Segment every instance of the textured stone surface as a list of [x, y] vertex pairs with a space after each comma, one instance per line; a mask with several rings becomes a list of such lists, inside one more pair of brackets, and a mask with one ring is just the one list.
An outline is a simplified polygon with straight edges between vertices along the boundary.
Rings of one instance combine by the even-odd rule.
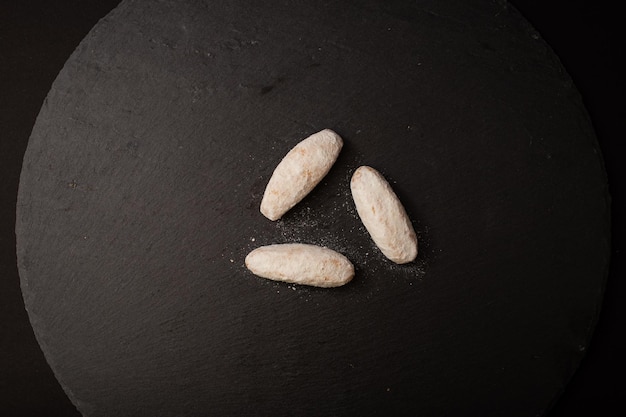
[[[59, 73], [37, 120], [24, 161], [17, 210], [18, 261], [24, 298], [35, 334], [52, 368], [72, 400], [86, 416], [113, 415], [414, 415], [469, 414], [527, 416], [541, 414], [561, 390], [583, 354], [596, 316], [608, 260], [608, 210], [605, 176], [593, 131], [576, 90], [551, 51], [519, 14], [501, 2], [353, 2], [325, 5], [310, 2], [126, 2], [95, 27]], [[376, 253], [351, 204], [348, 173], [363, 164], [375, 166], [389, 179], [412, 219], [421, 245], [417, 264], [398, 267]], [[325, 182], [275, 224], [258, 213], [258, 204], [275, 163], [298, 139], [330, 126], [344, 138], [344, 149]], [[298, 288], [253, 278], [242, 262], [252, 247], [279, 242], [331, 243], [354, 262], [357, 274], [350, 285], [330, 291]]]

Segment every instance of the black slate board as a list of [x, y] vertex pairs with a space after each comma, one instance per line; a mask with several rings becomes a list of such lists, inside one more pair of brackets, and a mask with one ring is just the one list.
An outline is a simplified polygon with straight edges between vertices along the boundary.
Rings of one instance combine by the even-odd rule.
[[[138, 4], [130, 2], [100, 23], [70, 60], [55, 83], [35, 127], [25, 161], [18, 205], [18, 248], [25, 300], [36, 334], [53, 369], [83, 413], [193, 414], [208, 409], [217, 414], [367, 414], [375, 411], [401, 414], [473, 411], [489, 414], [529, 415], [543, 410], [569, 377], [584, 350], [596, 314], [608, 255], [605, 180], [593, 133], [572, 83], [537, 34], [511, 9], [487, 2], [481, 10], [452, 2], [416, 9], [372, 4], [345, 9], [259, 8], [243, 13], [233, 8]], [[362, 163], [374, 165], [392, 179], [419, 231], [422, 250], [418, 263], [400, 269], [378, 257], [351, 208], [347, 186], [350, 170]], [[324, 127], [334, 127], [346, 140], [346, 149], [325, 183], [279, 224], [268, 223], [256, 210], [261, 191], [276, 162], [297, 140]], [[357, 279], [344, 289], [325, 291], [269, 283], [251, 276], [241, 265], [245, 252], [259, 244], [303, 239], [341, 249], [357, 266]]]

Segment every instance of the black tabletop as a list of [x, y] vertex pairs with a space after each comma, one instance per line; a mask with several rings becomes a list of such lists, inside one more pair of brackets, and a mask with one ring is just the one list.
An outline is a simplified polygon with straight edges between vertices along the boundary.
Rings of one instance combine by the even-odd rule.
[[[0, 411], [5, 415], [78, 415], [53, 375], [35, 338], [24, 307], [17, 271], [14, 228], [18, 184], [24, 152], [38, 113], [52, 83], [68, 57], [96, 22], [116, 6], [117, 2], [66, 2], [55, 4], [44, 2], [17, 3], [3, 7], [0, 29], [2, 63], [0, 69], [3, 95], [1, 102], [3, 134], [1, 158], [3, 172], [2, 193], [2, 273], [1, 290], [2, 338]], [[623, 359], [619, 356], [623, 344], [618, 333], [624, 310], [618, 299], [624, 294], [623, 285], [617, 278], [623, 271], [623, 262], [620, 258], [622, 233], [621, 212], [623, 202], [618, 184], [622, 167], [618, 160], [623, 154], [618, 135], [623, 124], [624, 106], [618, 103], [624, 88], [619, 76], [618, 58], [623, 49], [616, 39], [618, 29], [610, 24], [617, 20], [602, 2], [573, 4], [553, 1], [548, 5], [521, 1], [514, 3], [558, 54], [580, 92], [591, 117], [606, 164], [612, 198], [613, 222], [613, 257], [603, 306], [590, 344], [582, 343], [580, 366], [567, 388], [548, 415], [614, 415], [616, 406], [619, 411], [618, 397], [624, 393], [624, 387], [615, 381], [623, 370]], [[418, 201], [405, 195], [410, 210], [418, 220], [418, 230], [424, 241], [425, 256], [409, 271], [401, 271], [402, 277], [418, 277], [416, 294], [428, 294], [428, 268], [446, 268], [439, 263], [436, 249], [441, 249], [441, 235], [427, 227], [440, 221], [436, 214], [420, 211], [437, 205], [424, 202], [420, 208]], [[365, 161], [364, 151], [381, 150], [375, 142], [365, 139], [360, 143], [349, 122], [342, 127], [348, 139], [347, 156], [338, 162], [349, 168]], [[385, 349], [393, 350], [396, 342], [401, 342], [399, 332], [411, 328], [403, 325], [391, 326], [382, 332]], [[289, 80], [280, 76], [271, 82], [239, 87], [269, 94], [273, 88], [280, 95], [281, 82], [289, 88]], [[143, 151], [139, 141], [130, 140], [124, 149], [115, 149], [126, 163]], [[347, 296], [356, 302], [364, 302], [373, 295], [374, 288], [356, 280], [354, 289], [358, 295]], [[75, 367], [70, 370], [65, 366], [66, 381], [73, 390], [81, 388], [74, 386], [84, 368]], [[283, 237], [301, 240], [302, 234], [287, 222], [280, 231]], [[329, 180], [330, 186], [341, 187], [345, 178], [337, 171]], [[326, 348], [321, 347], [321, 356], [329, 355], [337, 340], [330, 336]], [[69, 178], [67, 192], [81, 191], [82, 183]], [[471, 316], [461, 319], [443, 315], [453, 324], [474, 323]], [[410, 173], [409, 164], [400, 158], [399, 167], [396, 173]], [[390, 320], [402, 311], [400, 305], [386, 312]], [[316, 301], [321, 294], [304, 292], [301, 296]], [[476, 352], [476, 362], [468, 364], [469, 368], [480, 366], [483, 357]], [[363, 276], [375, 279], [376, 274], [368, 275], [363, 265], [357, 265]], [[384, 303], [378, 301], [375, 313], [384, 315]], [[376, 161], [389, 168], [393, 162], [382, 157]], [[395, 179], [402, 195], [403, 177], [396, 174]], [[340, 331], [344, 328], [340, 319], [329, 331]], [[304, 211], [297, 220], [316, 221]], [[274, 232], [262, 227], [258, 235], [268, 237]], [[52, 348], [47, 352], [53, 361], [61, 360]], [[502, 288], [492, 287], [495, 293], [514, 296]], [[340, 312], [346, 310], [336, 298], [332, 303]], [[245, 45], [224, 43], [222, 48], [240, 48]], [[255, 285], [246, 282], [239, 289], [245, 292]], [[189, 155], [191, 161], [202, 163], [202, 156]], [[301, 128], [302, 132], [316, 128], [333, 127], [320, 125]], [[446, 386], [432, 388], [434, 394], [445, 392]], [[321, 191], [309, 201], [325, 196], [332, 202], [332, 196], [326, 196]], [[398, 286], [395, 300], [402, 300], [402, 288]], [[379, 377], [388, 378], [383, 368], [377, 368]], [[257, 162], [260, 166], [269, 165], [270, 157]], [[403, 375], [409, 382], [418, 376], [410, 373]], [[71, 160], [63, 164], [71, 169], [77, 165]], [[498, 323], [505, 327], [508, 318], [503, 316]], [[476, 203], [468, 192], [469, 207]], [[339, 219], [339, 225], [344, 226], [351, 220]], [[277, 146], [272, 155], [277, 155], [284, 150]], [[260, 182], [251, 186], [253, 191], [263, 186]], [[484, 329], [477, 329], [484, 337], [490, 333]], [[421, 149], [436, 155], [438, 149]], [[502, 187], [506, 178], [493, 182]], [[313, 62], [321, 71], [324, 62]], [[263, 362], [260, 356], [257, 361], [263, 373]], [[443, 245], [446, 250], [455, 250], [453, 245]], [[396, 270], [394, 277], [397, 285], [400, 278]], [[250, 173], [258, 174], [255, 167], [250, 166]], [[229, 247], [229, 253], [238, 253], [236, 248]], [[356, 369], [363, 377], [367, 377], [367, 372]], [[380, 121], [369, 126], [375, 131]], [[66, 80], [64, 86], [72, 86], [72, 80]], [[192, 224], [187, 227], [202, 227], [202, 224]], [[318, 377], [315, 370], [309, 369], [313, 376]], [[549, 154], [548, 144], [542, 152]], [[344, 376], [343, 371], [336, 371], [336, 375]], [[375, 268], [384, 268], [371, 261]], [[323, 240], [322, 230], [317, 238]], [[296, 296], [291, 302], [297, 306]], [[291, 329], [295, 334], [302, 330]], [[518, 398], [517, 393], [510, 398]]]

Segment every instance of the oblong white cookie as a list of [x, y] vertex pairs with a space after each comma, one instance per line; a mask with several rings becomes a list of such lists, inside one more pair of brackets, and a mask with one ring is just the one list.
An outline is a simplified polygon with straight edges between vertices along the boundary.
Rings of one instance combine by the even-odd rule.
[[417, 238], [413, 227], [403, 206], [389, 184], [379, 172], [369, 166], [361, 166], [353, 174], [350, 185], [352, 194], [358, 214], [374, 242], [387, 258], [398, 264], [403, 264], [413, 261], [417, 255]]
[[354, 277], [354, 266], [346, 257], [328, 248], [307, 244], [292, 243], [294, 244], [278, 244], [259, 247], [248, 254], [245, 260], [246, 267], [255, 275], [277, 281], [321, 287], [337, 287], [347, 283]]
[[321, 180], [328, 172], [336, 160], [343, 145], [343, 139], [331, 129], [325, 129], [306, 138], [289, 151], [275, 169], [266, 187], [260, 208], [261, 213], [270, 220], [277, 220], [306, 196]]

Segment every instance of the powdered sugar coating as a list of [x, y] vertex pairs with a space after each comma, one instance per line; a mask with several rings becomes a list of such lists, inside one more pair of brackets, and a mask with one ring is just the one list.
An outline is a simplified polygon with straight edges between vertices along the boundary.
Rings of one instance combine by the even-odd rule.
[[379, 172], [369, 166], [361, 166], [353, 174], [350, 185], [354, 202], [360, 218], [376, 245], [387, 258], [398, 264], [403, 264], [413, 261], [417, 255], [417, 238], [413, 227], [403, 206], [389, 184]]
[[331, 129], [325, 129], [306, 138], [289, 151], [275, 169], [267, 185], [261, 203], [260, 210], [263, 215], [272, 221], [280, 219], [283, 215], [304, 198], [322, 179], [329, 171], [336, 160], [343, 146], [343, 139]]
[[277, 281], [320, 287], [337, 287], [348, 283], [354, 277], [354, 265], [344, 256], [328, 248], [315, 245], [296, 243], [278, 244], [259, 247], [248, 254], [245, 260], [246, 267], [257, 276]]

